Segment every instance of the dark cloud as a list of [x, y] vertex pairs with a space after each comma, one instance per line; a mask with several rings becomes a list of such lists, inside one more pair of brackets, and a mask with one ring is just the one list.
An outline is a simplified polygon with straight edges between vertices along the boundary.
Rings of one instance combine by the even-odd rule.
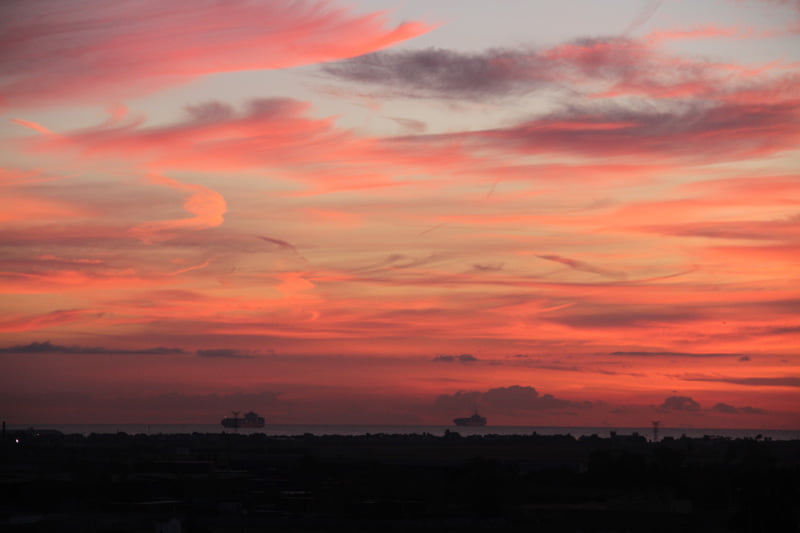
[[677, 224], [640, 226], [642, 230], [663, 235], [698, 237], [732, 240], [779, 241], [786, 241], [790, 242], [795, 238], [797, 225], [800, 221], [800, 216], [770, 220], [742, 220], [703, 222], [696, 222]]
[[481, 401], [482, 393], [478, 391], [459, 391], [453, 394], [445, 394], [438, 396], [435, 402], [435, 407], [441, 409], [446, 412], [455, 413], [461, 412], [466, 410], [469, 411], [477, 408]]
[[156, 347], [140, 349], [117, 349], [102, 347], [68, 346], [53, 344], [49, 341], [42, 342], [33, 342], [27, 345], [19, 345], [0, 348], [0, 353], [49, 353], [72, 354], [105, 354], [158, 355], [180, 354], [187, 353], [180, 348], [160, 347]]
[[773, 335], [794, 335], [800, 333], [800, 326], [791, 326], [789, 327], [770, 328], [766, 328], [762, 331], [766, 334]]
[[292, 253], [304, 262], [308, 263], [308, 261], [299, 251], [295, 246], [287, 241], [280, 239], [267, 236], [259, 235], [258, 238], [269, 244], [273, 246], [278, 250]]
[[293, 245], [286, 241], [279, 239], [266, 236], [257, 236], [261, 239], [266, 242], [275, 246], [279, 249], [293, 252], [297, 253], [296, 249]]
[[788, 387], [800, 388], [800, 376], [761, 377], [745, 377], [739, 378], [735, 377], [715, 376], [693, 375], [686, 376], [676, 376], [685, 381], [717, 382], [743, 385], [748, 386]]
[[580, 261], [552, 254], [536, 255], [536, 257], [545, 260], [559, 263], [578, 271], [597, 274], [606, 277], [617, 279], [626, 279], [626, 273], [602, 268]]
[[766, 410], [760, 408], [756, 408], [748, 406], [742, 407], [735, 407], [731, 405], [723, 403], [718, 403], [710, 410], [725, 414], [743, 414], [756, 415], [767, 414]]
[[475, 391], [460, 391], [451, 395], [445, 394], [438, 397], [435, 402], [435, 407], [454, 413], [472, 410], [478, 407], [488, 412], [507, 412], [552, 410], [568, 408], [588, 408], [592, 406], [591, 402], [575, 402], [555, 397], [549, 394], [540, 395], [535, 388], [528, 386], [513, 385], [508, 387], [493, 388], [485, 392]]
[[[450, 100], [479, 100], [526, 94], [549, 89], [556, 89], [571, 93], [583, 89], [596, 92], [599, 83], [607, 82], [613, 92], [667, 96], [677, 87], [693, 86], [697, 92], [716, 94], [720, 88], [713, 83], [725, 74], [713, 65], [697, 61], [683, 61], [679, 69], [675, 67], [674, 58], [654, 49], [647, 41], [613, 36], [576, 40], [549, 49], [537, 50], [532, 48], [504, 49], [495, 48], [477, 52], [465, 52], [436, 48], [401, 51], [382, 51], [324, 65], [321, 70], [327, 75], [340, 80], [379, 87], [382, 96], [413, 98], [434, 98]], [[665, 66], [673, 67], [666, 73]]]
[[540, 395], [534, 387], [514, 385], [509, 387], [503, 387], [491, 389], [484, 393], [483, 398], [487, 404], [504, 409], [537, 410], [546, 409], [554, 409], [568, 407], [574, 407], [578, 404], [570, 401], [556, 398], [550, 394]]
[[[683, 158], [689, 161], [705, 161], [722, 156], [733, 159], [761, 156], [795, 148], [800, 137], [796, 104], [792, 101], [755, 104], [694, 102], [655, 106], [645, 106], [640, 104], [597, 101], [517, 123], [508, 127], [407, 138], [405, 142], [461, 142], [465, 148], [507, 150], [529, 155], [550, 153], [579, 154], [584, 157], [650, 157]], [[699, 144], [705, 150], [697, 150]]]
[[417, 98], [439, 98], [459, 100], [467, 99], [474, 100], [529, 92], [552, 83], [551, 76], [548, 72], [548, 62], [534, 52], [529, 53], [499, 49], [493, 49], [476, 53], [468, 53], [436, 48], [422, 50], [398, 51], [382, 51], [324, 65], [321, 70], [328, 75], [342, 80], [385, 87], [394, 96]]
[[424, 133], [427, 129], [427, 124], [421, 121], [413, 119], [396, 117], [388, 117], [396, 123], [405, 131], [409, 133], [413, 133], [417, 134]]
[[759, 408], [749, 407], [751, 406], [746, 406], [744, 407], [740, 407], [739, 410], [741, 413], [748, 414], [767, 414], [767, 411], [763, 409]]
[[677, 323], [693, 321], [699, 317], [698, 313], [691, 311], [674, 311], [643, 309], [639, 310], [631, 309], [623, 311], [611, 311], [587, 314], [568, 314], [547, 318], [546, 320], [578, 328], [616, 328], [630, 326]]
[[718, 403], [710, 409], [719, 413], [730, 414], [739, 414], [739, 409], [735, 407], [728, 404], [722, 403]]
[[441, 261], [448, 257], [445, 254], [437, 253], [422, 257], [413, 257], [402, 254], [391, 254], [381, 261], [374, 263], [355, 269], [356, 272], [376, 272], [380, 271], [417, 268]]
[[210, 358], [227, 358], [236, 359], [251, 358], [253, 356], [234, 349], [201, 349], [196, 352], [198, 356]]
[[396, 269], [400, 269], [415, 268], [432, 264], [447, 257], [443, 254], [437, 253], [422, 257], [410, 257], [399, 254], [393, 254], [388, 257], [386, 261], [387, 268]]
[[670, 396], [664, 400], [660, 407], [663, 409], [674, 411], [680, 411], [695, 412], [700, 410], [700, 404], [691, 398], [684, 396]]
[[431, 360], [434, 362], [439, 362], [452, 363], [456, 362], [465, 363], [470, 363], [479, 361], [479, 359], [474, 356], [470, 354], [462, 354], [457, 356], [453, 355], [438, 355]]
[[587, 371], [582, 368], [557, 359], [531, 358], [525, 355], [518, 354], [512, 357], [517, 360], [513, 362], [513, 364], [529, 368], [536, 368], [549, 370], [573, 372], [582, 372]]
[[625, 351], [612, 352], [611, 355], [619, 356], [642, 357], [693, 357], [697, 358], [712, 357], [739, 357], [739, 361], [749, 360], [749, 358], [739, 353], [703, 353], [681, 352], [661, 352], [639, 351], [633, 351], [629, 352]]
[[477, 264], [477, 263], [472, 265], [472, 271], [477, 272], [494, 272], [501, 271], [504, 267], [503, 263], [495, 263]]
[[[400, 51], [382, 51], [324, 65], [321, 72], [334, 79], [377, 87], [381, 97], [427, 98], [480, 101], [527, 94], [547, 90], [570, 95], [581, 94], [606, 97], [636, 95], [649, 97], [659, 103], [682, 96], [681, 101], [694, 101], [703, 105], [710, 101], [737, 101], [730, 96], [737, 92], [748, 94], [754, 90], [752, 80], [738, 82], [726, 66], [696, 59], [677, 57], [653, 45], [652, 40], [613, 36], [579, 39], [547, 49], [490, 49], [478, 52], [464, 52], [435, 48]], [[744, 143], [749, 138], [734, 130], [748, 123], [756, 130], [769, 135], [777, 132], [766, 132], [757, 123], [769, 107], [760, 101], [755, 105], [733, 103], [721, 114], [711, 118], [696, 108], [677, 110], [684, 116], [679, 120], [669, 112], [661, 115], [661, 106], [649, 103], [641, 109], [652, 115], [641, 130], [636, 123], [642, 116], [619, 116], [602, 127], [583, 121], [584, 129], [574, 126], [548, 131], [547, 127], [526, 126], [526, 132], [516, 131], [514, 136], [531, 135], [530, 145], [557, 143], [561, 145], [567, 135], [580, 144], [583, 156], [596, 145], [596, 151], [608, 153], [604, 138], [623, 136], [632, 141], [639, 136], [638, 146], [646, 145], [653, 149], [677, 148], [687, 135], [677, 135], [673, 143], [664, 142], [663, 134], [674, 128], [694, 129], [710, 122], [717, 123], [713, 130], [724, 130]], [[651, 17], [662, 1], [652, 0], [625, 31], [631, 31]], [[750, 118], [743, 117], [731, 126], [722, 123], [730, 120], [733, 108], [746, 109]], [[791, 102], [781, 107], [786, 113], [784, 125], [794, 122]], [[774, 94], [793, 94], [777, 81], [778, 89]], [[585, 112], [585, 119], [603, 112], [596, 108], [593, 113]], [[487, 135], [501, 137], [503, 130], [493, 130]], [[682, 146], [686, 150], [695, 152], [694, 146]], [[761, 142], [756, 137], [748, 142]]]
[[658, 10], [663, 3], [664, 0], [649, 0], [643, 7], [639, 14], [632, 20], [624, 32], [626, 35], [632, 32], [648, 22]]

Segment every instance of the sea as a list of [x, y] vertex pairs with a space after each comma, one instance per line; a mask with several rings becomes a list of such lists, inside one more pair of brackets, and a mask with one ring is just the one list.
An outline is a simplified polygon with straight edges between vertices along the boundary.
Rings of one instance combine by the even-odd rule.
[[[226, 429], [217, 424], [142, 424], [7, 424], [7, 430], [56, 430], [66, 434], [113, 434], [118, 433], [155, 435], [162, 434], [222, 433], [263, 434], [270, 436], [331, 435], [354, 436], [385, 434], [428, 434], [441, 437], [447, 432], [456, 432], [463, 436], [482, 435], [569, 435], [574, 437], [589, 436], [609, 437], [614, 433], [618, 435], [629, 435], [638, 434], [652, 440], [654, 436], [652, 427], [567, 427], [511, 426], [460, 427], [441, 425], [342, 425], [270, 424], [258, 429]], [[792, 430], [778, 429], [721, 429], [676, 427], [659, 427], [658, 438], [670, 437], [677, 438], [684, 436], [691, 438], [715, 437], [732, 438], [760, 438], [776, 440], [800, 440], [800, 428]]]

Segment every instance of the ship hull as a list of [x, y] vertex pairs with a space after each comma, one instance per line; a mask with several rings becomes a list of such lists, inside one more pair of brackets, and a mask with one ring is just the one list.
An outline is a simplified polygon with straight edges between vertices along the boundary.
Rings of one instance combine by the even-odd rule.
[[464, 418], [458, 418], [454, 419], [455, 426], [466, 427], [482, 427], [486, 425], [486, 418], [480, 416], [476, 414], [470, 417]]
[[243, 419], [223, 419], [221, 423], [223, 427], [236, 429], [235, 428], [253, 429], [262, 428], [265, 426], [265, 422], [250, 422]]
[[482, 427], [486, 425], [486, 422], [459, 421], [457, 420], [454, 422], [456, 426], [465, 427]]
[[[239, 429], [239, 428], [248, 429], [252, 429], [263, 428], [265, 424], [264, 418], [251, 411], [241, 417], [236, 416], [223, 418], [221, 421], [221, 425], [226, 428]], [[239, 413], [234, 412], [234, 416]]]

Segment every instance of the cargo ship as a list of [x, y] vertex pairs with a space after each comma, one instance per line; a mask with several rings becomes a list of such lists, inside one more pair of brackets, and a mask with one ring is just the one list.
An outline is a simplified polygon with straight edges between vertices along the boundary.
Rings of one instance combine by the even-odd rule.
[[238, 416], [239, 412], [234, 410], [233, 417], [226, 417], [221, 420], [221, 425], [227, 428], [244, 428], [248, 429], [265, 427], [265, 419], [252, 411], [248, 412], [241, 418]]
[[477, 410], [473, 415], [469, 417], [459, 418], [454, 419], [455, 425], [460, 426], [465, 426], [478, 427], [485, 426], [487, 422], [486, 418], [478, 414]]

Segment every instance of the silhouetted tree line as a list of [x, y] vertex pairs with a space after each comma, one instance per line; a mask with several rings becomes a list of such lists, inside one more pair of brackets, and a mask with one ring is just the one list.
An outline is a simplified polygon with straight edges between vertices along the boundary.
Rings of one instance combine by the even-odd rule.
[[32, 431], [9, 433], [3, 441], [0, 468], [0, 522], [3, 531], [151, 531], [179, 525], [183, 532], [340, 530], [371, 531], [422, 529], [439, 531], [692, 532], [799, 532], [800, 470], [800, 441], [770, 441], [747, 439], [666, 439], [655, 444], [640, 436], [588, 437], [524, 435], [462, 436], [452, 431], [445, 435], [286, 436], [224, 434], [158, 435], [96, 434], [87, 436]]

